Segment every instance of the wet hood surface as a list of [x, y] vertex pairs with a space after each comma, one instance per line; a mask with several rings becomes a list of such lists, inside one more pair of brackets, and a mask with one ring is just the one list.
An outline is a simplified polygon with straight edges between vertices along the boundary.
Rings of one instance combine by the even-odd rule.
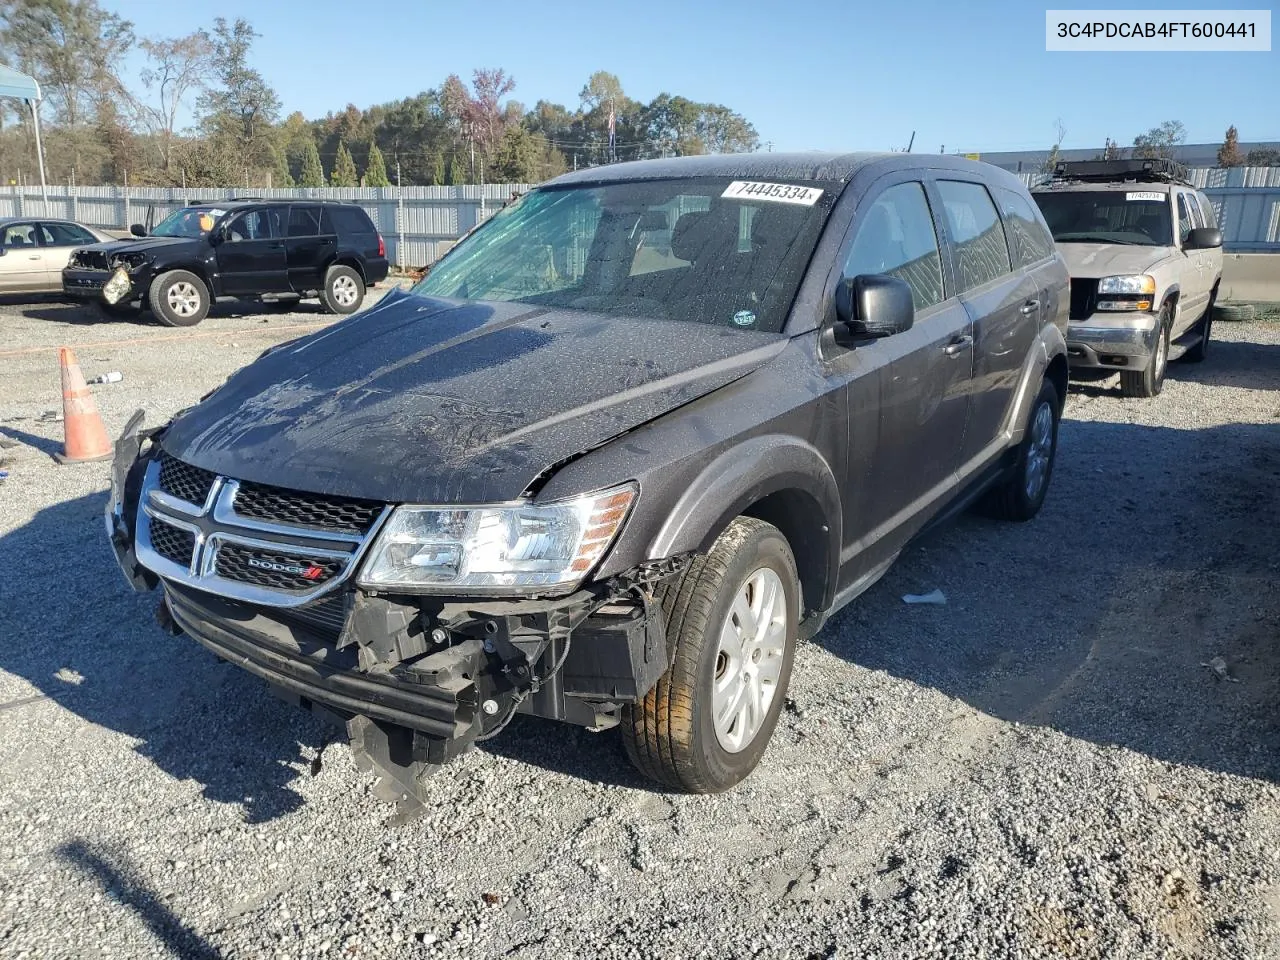
[[1169, 260], [1177, 254], [1171, 247], [1136, 245], [1067, 242], [1058, 244], [1070, 276], [1081, 278], [1100, 278], [1108, 276], [1146, 273]]
[[544, 309], [517, 303], [481, 303], [434, 299], [393, 291], [374, 307], [312, 335], [290, 342], [238, 372], [203, 402], [176, 418], [161, 443], [173, 456], [226, 476], [300, 490], [398, 502], [449, 503], [490, 502], [515, 499], [547, 469], [743, 376], [778, 354], [787, 342], [781, 335], [699, 324]]

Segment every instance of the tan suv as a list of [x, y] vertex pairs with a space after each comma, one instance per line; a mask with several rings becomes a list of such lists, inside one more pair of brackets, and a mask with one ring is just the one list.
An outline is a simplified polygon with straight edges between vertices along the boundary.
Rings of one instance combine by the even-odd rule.
[[1050, 181], [1031, 190], [1071, 273], [1068, 355], [1073, 374], [1086, 370], [1119, 372], [1122, 392], [1129, 397], [1153, 397], [1161, 391], [1168, 360], [1181, 358], [1195, 363], [1205, 359], [1211, 337], [1212, 311], [1222, 273], [1222, 237], [1209, 199], [1187, 181], [1185, 167], [1163, 160], [1060, 162]]

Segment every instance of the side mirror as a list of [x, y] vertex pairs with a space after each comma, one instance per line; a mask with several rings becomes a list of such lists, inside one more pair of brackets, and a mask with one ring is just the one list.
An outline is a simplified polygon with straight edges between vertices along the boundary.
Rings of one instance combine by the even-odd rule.
[[1191, 230], [1184, 244], [1184, 249], [1193, 250], [1219, 248], [1223, 242], [1221, 232], [1218, 228], [1204, 227]]
[[147, 236], [147, 230], [142, 224], [136, 223], [129, 226], [129, 231], [132, 236], [141, 238]]
[[914, 321], [914, 304], [910, 286], [903, 280], [885, 275], [861, 275], [843, 279], [836, 292], [837, 323], [835, 329], [836, 342], [844, 346], [854, 346], [861, 340], [891, 336], [910, 330]]

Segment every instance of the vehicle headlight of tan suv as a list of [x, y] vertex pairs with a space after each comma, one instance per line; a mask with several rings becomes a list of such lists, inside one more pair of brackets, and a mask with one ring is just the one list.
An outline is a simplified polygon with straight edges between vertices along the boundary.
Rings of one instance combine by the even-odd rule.
[[1117, 311], [1152, 310], [1156, 286], [1154, 278], [1149, 275], [1118, 275], [1099, 279], [1097, 291], [1099, 298], [1095, 308], [1100, 311]]

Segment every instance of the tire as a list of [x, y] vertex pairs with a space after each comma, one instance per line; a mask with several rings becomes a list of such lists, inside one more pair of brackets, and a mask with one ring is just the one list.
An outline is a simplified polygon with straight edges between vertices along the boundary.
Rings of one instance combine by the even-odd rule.
[[327, 313], [343, 315], [354, 313], [361, 306], [365, 292], [365, 286], [359, 273], [351, 267], [343, 265], [332, 265], [326, 272], [323, 290], [320, 295], [321, 304]]
[[1063, 402], [1055, 385], [1046, 379], [1042, 385], [1032, 406], [1025, 435], [1017, 450], [1014, 466], [1008, 476], [988, 493], [986, 499], [987, 512], [995, 518], [1015, 522], [1025, 522], [1034, 518], [1042, 507], [1050, 482], [1056, 457], [1058, 432]]
[[1251, 303], [1223, 303], [1214, 305], [1215, 320], [1226, 322], [1245, 322], [1255, 320], [1257, 313], [1256, 308]]
[[1138, 398], [1153, 398], [1161, 392], [1167, 370], [1171, 321], [1171, 308], [1167, 305], [1160, 310], [1160, 329], [1155, 349], [1146, 367], [1141, 371], [1120, 370], [1120, 385], [1122, 394], [1127, 397]]
[[1211, 292], [1209, 302], [1203, 315], [1197, 324], [1197, 331], [1201, 339], [1184, 353], [1182, 359], [1190, 363], [1199, 363], [1204, 361], [1209, 353], [1217, 292], [1216, 284]]
[[151, 283], [148, 297], [152, 312], [162, 323], [175, 327], [190, 327], [198, 324], [207, 316], [211, 302], [210, 293], [202, 280], [196, 274], [183, 270], [173, 270], [162, 274]]
[[[678, 791], [703, 794], [728, 790], [749, 775], [759, 762], [774, 731], [788, 685], [798, 630], [800, 590], [795, 561], [787, 541], [774, 526], [753, 518], [739, 517], [721, 534], [707, 554], [698, 556], [679, 579], [664, 588], [661, 600], [666, 619], [671, 666], [645, 698], [624, 708], [621, 726], [626, 754], [642, 773]], [[727, 709], [728, 721], [717, 725], [714, 707], [733, 705], [732, 692], [755, 678], [766, 678], [755, 687], [760, 696], [753, 714]], [[750, 624], [752, 615], [774, 611], [763, 634], [767, 642], [753, 648], [754, 657], [740, 655], [756, 641], [740, 634], [737, 607]], [[779, 612], [778, 597], [786, 607]], [[721, 638], [730, 646], [723, 652]]]

